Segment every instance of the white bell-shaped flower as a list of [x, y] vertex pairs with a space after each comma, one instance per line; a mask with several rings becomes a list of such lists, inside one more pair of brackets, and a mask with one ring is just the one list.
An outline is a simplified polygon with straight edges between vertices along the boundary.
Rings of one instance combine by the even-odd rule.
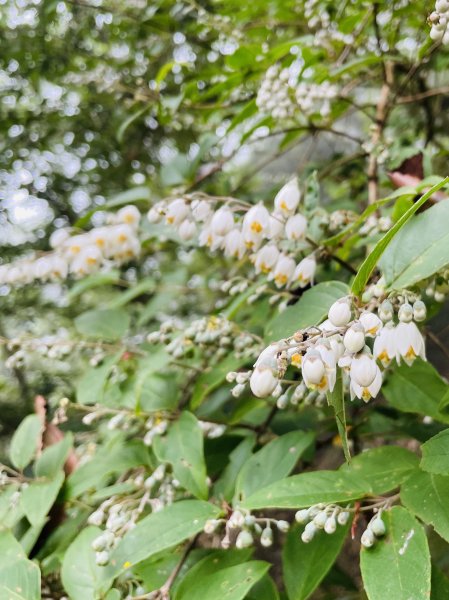
[[298, 213], [288, 218], [288, 219], [285, 225], [285, 233], [288, 240], [294, 241], [298, 241], [304, 239], [306, 234], [307, 228], [307, 219], [303, 215]]
[[199, 235], [198, 242], [200, 246], [207, 246], [213, 251], [221, 247], [223, 243], [225, 238], [223, 236], [219, 236], [214, 233], [211, 227], [211, 223], [209, 222], [203, 225], [203, 227]]
[[79, 254], [86, 244], [86, 235], [77, 235], [69, 237], [63, 245], [64, 250], [65, 250], [70, 258], [75, 257]]
[[223, 242], [224, 252], [225, 256], [240, 259], [243, 257], [246, 251], [246, 247], [244, 241], [243, 236], [240, 230], [235, 228], [226, 234]]
[[332, 391], [335, 385], [336, 379], [336, 370], [338, 357], [335, 354], [327, 340], [323, 340], [315, 345], [314, 350], [318, 352], [325, 366], [325, 381], [322, 381], [318, 388], [320, 392], [324, 392], [328, 390]]
[[275, 197], [274, 202], [275, 209], [283, 215], [288, 216], [294, 214], [301, 199], [301, 195], [296, 177], [295, 177], [282, 187]]
[[54, 249], [56, 249], [60, 247], [67, 241], [69, 237], [69, 233], [67, 229], [58, 229], [53, 231], [49, 239], [50, 246]]
[[414, 313], [413, 310], [412, 306], [407, 302], [407, 303], [402, 304], [399, 309], [398, 314], [399, 321], [406, 323], [407, 323], [413, 320]]
[[250, 380], [250, 387], [252, 392], [256, 397], [263, 398], [270, 396], [278, 385], [278, 380], [274, 374], [273, 370], [267, 366], [257, 366], [251, 375]]
[[279, 347], [277, 343], [273, 343], [266, 347], [259, 356], [254, 365], [254, 367], [269, 367], [275, 370], [277, 369], [277, 358], [279, 351]]
[[151, 224], [158, 223], [161, 219], [167, 209], [167, 205], [165, 201], [159, 201], [148, 211], [147, 215], [147, 219]]
[[275, 212], [270, 215], [269, 221], [269, 225], [267, 237], [272, 240], [276, 240], [282, 237], [284, 233], [285, 227], [285, 220], [283, 215], [277, 212]]
[[44, 257], [39, 258], [34, 262], [33, 267], [33, 279], [35, 278], [44, 281], [50, 277], [51, 273], [51, 258], [47, 256], [42, 256]]
[[267, 244], [258, 250], [255, 256], [254, 264], [256, 273], [270, 273], [276, 264], [279, 258], [279, 251], [277, 247], [273, 244]]
[[135, 228], [137, 227], [140, 221], [141, 215], [139, 211], [136, 206], [132, 205], [128, 205], [121, 208], [117, 213], [115, 219], [117, 223], [121, 223], [129, 225]]
[[264, 236], [269, 232], [270, 215], [266, 207], [261, 204], [257, 204], [256, 206], [251, 207], [245, 215], [242, 228], [244, 236]]
[[77, 276], [82, 276], [93, 273], [97, 270], [101, 263], [103, 256], [98, 247], [94, 246], [88, 246], [81, 251], [72, 262], [70, 271]]
[[363, 327], [365, 331], [365, 335], [368, 337], [375, 337], [382, 327], [383, 324], [380, 318], [375, 314], [371, 312], [365, 311], [360, 315], [359, 320]]
[[328, 383], [326, 375], [326, 366], [319, 352], [312, 349], [307, 351], [302, 360], [302, 373], [304, 381], [307, 387], [312, 390], [319, 389], [326, 389]]
[[234, 217], [232, 211], [228, 207], [224, 206], [220, 208], [213, 214], [210, 225], [213, 234], [217, 236], [224, 236], [232, 230], [234, 226]]
[[50, 267], [50, 276], [54, 279], [63, 279], [67, 278], [68, 272], [68, 264], [66, 260], [62, 257], [57, 255], [53, 255], [50, 259], [51, 266]]
[[189, 215], [189, 208], [187, 204], [184, 199], [179, 198], [170, 202], [167, 207], [165, 212], [165, 216], [167, 224], [177, 226]]
[[194, 200], [191, 204], [192, 215], [195, 221], [204, 222], [208, 220], [212, 213], [212, 209], [210, 203], [204, 200]]
[[376, 359], [380, 361], [384, 368], [386, 368], [396, 356], [397, 351], [396, 348], [396, 331], [393, 322], [391, 321], [384, 325], [375, 339], [373, 349], [373, 354]]
[[328, 312], [328, 317], [332, 324], [337, 327], [344, 327], [350, 322], [351, 318], [351, 311], [350, 302], [348, 298], [341, 298], [333, 303]]
[[351, 381], [353, 381], [361, 387], [368, 387], [374, 380], [379, 369], [373, 357], [368, 353], [362, 353], [352, 358], [350, 369], [350, 375]]
[[196, 225], [192, 220], [187, 218], [181, 223], [178, 230], [178, 234], [181, 240], [186, 241], [191, 240], [196, 234]]
[[364, 348], [365, 344], [365, 331], [363, 325], [359, 322], [354, 322], [351, 326], [346, 332], [344, 336], [343, 342], [346, 350], [350, 353], [355, 353], [359, 352]]
[[414, 322], [400, 322], [395, 329], [396, 351], [396, 357], [398, 364], [402, 358], [406, 364], [410, 366], [418, 356], [419, 357], [426, 361], [425, 350], [425, 344], [422, 335]]
[[294, 272], [295, 268], [295, 263], [294, 259], [284, 254], [280, 254], [273, 271], [270, 275], [270, 278], [274, 280], [276, 287], [280, 288], [288, 284]]
[[355, 397], [359, 398], [366, 402], [371, 398], [376, 397], [380, 390], [382, 383], [382, 375], [380, 370], [376, 364], [376, 371], [375, 376], [373, 380], [369, 385], [365, 386], [360, 385], [355, 379], [350, 379], [350, 390], [351, 400]]
[[313, 282], [316, 270], [316, 261], [315, 256], [312, 254], [300, 261], [293, 273], [292, 282], [300, 286], [300, 287], [304, 287]]

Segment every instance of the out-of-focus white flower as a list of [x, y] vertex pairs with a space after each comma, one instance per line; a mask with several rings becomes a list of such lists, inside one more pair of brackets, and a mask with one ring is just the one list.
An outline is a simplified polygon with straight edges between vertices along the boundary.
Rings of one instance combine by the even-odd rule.
[[69, 233], [67, 229], [58, 229], [54, 231], [53, 231], [49, 239], [50, 246], [55, 249], [56, 249], [62, 246], [66, 241], [69, 237]]
[[245, 237], [251, 240], [256, 236], [264, 236], [269, 232], [270, 215], [267, 209], [262, 204], [258, 204], [250, 208], [245, 215], [243, 222], [243, 226], [242, 230]]
[[77, 235], [68, 238], [64, 244], [63, 247], [70, 257], [74, 257], [81, 252], [81, 250], [85, 247], [86, 243], [86, 239], [84, 235]]
[[259, 249], [255, 256], [254, 264], [256, 273], [269, 273], [273, 268], [276, 264], [279, 258], [279, 251], [277, 247], [273, 244], [268, 244]]
[[195, 220], [200, 222], [204, 222], [208, 220], [212, 213], [212, 209], [210, 205], [211, 204], [204, 200], [194, 200], [191, 204], [192, 215]]
[[371, 312], [365, 311], [360, 315], [359, 320], [364, 328], [366, 336], [374, 338], [382, 327], [382, 321], [378, 316]]
[[139, 211], [136, 206], [132, 205], [128, 205], [123, 207], [118, 211], [116, 215], [116, 219], [115, 219], [117, 223], [121, 223], [129, 225], [135, 228], [137, 227], [140, 221], [141, 216]]
[[274, 202], [275, 209], [280, 213], [286, 216], [294, 214], [301, 199], [301, 195], [298, 184], [297, 179], [293, 178], [282, 187], [275, 197]]
[[239, 259], [243, 257], [246, 251], [246, 247], [244, 241], [242, 233], [239, 229], [235, 228], [226, 234], [223, 244], [225, 256]]
[[314, 278], [316, 270], [316, 260], [313, 254], [304, 258], [296, 267], [293, 274], [292, 281], [294, 284], [298, 284], [300, 287], [304, 287], [310, 283], [313, 283]]
[[191, 220], [187, 218], [180, 224], [178, 231], [179, 236], [183, 241], [187, 241], [191, 239], [195, 236], [196, 232], [196, 227], [195, 223]]
[[267, 237], [272, 240], [275, 240], [283, 236], [285, 224], [283, 215], [275, 212], [270, 215], [269, 224], [269, 228]]
[[232, 211], [228, 207], [224, 206], [216, 211], [212, 217], [210, 224], [211, 230], [214, 235], [222, 237], [224, 236], [232, 230], [234, 226], [234, 217]]
[[165, 213], [166, 222], [171, 225], [177, 226], [188, 216], [189, 212], [189, 208], [184, 199], [179, 198], [170, 202], [167, 207]]
[[268, 366], [276, 371], [277, 365], [277, 356], [279, 352], [279, 347], [277, 343], [274, 343], [265, 348], [259, 356], [253, 367]]
[[396, 357], [399, 364], [401, 357], [406, 364], [410, 366], [418, 356], [419, 357], [426, 361], [425, 350], [425, 345], [424, 340], [418, 328], [414, 322], [400, 322], [395, 329], [396, 349]]
[[341, 327], [345, 326], [350, 322], [351, 318], [351, 310], [349, 298], [340, 298], [340, 299], [333, 303], [328, 312], [328, 317], [332, 324], [337, 327]]
[[150, 223], [154, 224], [159, 222], [164, 214], [167, 206], [165, 201], [159, 201], [148, 211], [147, 215], [147, 219]]
[[285, 231], [287, 239], [292, 241], [296, 241], [304, 239], [306, 233], [307, 227], [307, 220], [303, 215], [299, 213], [290, 217], [289, 217], [285, 225]]
[[79, 253], [73, 261], [70, 268], [71, 272], [78, 276], [86, 275], [96, 271], [101, 263], [103, 256], [98, 247], [94, 246], [88, 246]]
[[373, 349], [373, 354], [376, 359], [380, 361], [383, 366], [387, 367], [396, 356], [396, 333], [394, 325], [392, 321], [390, 321], [383, 327], [375, 339]]
[[286, 285], [290, 280], [295, 270], [295, 261], [290, 257], [282, 253], [277, 260], [274, 270], [269, 276], [274, 280], [276, 287], [280, 288]]

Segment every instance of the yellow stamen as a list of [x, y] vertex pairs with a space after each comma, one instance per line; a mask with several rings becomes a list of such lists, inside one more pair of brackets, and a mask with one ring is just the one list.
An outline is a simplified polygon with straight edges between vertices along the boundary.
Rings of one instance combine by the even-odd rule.
[[123, 242], [127, 241], [128, 238], [127, 235], [122, 233], [118, 236], [118, 240], [119, 242]]
[[166, 220], [168, 224], [173, 224], [174, 220], [174, 217], [170, 216], [168, 216], [167, 215]]
[[250, 227], [252, 231], [256, 233], [260, 233], [262, 230], [263, 229], [261, 224], [259, 222], [255, 221], [254, 222], [250, 224], [252, 225]]
[[362, 398], [364, 401], [368, 401], [371, 397], [371, 395], [368, 389], [368, 388], [364, 387], [362, 393]]
[[275, 276], [275, 282], [281, 285], [283, 285], [287, 282], [288, 278], [287, 275], [283, 274], [279, 274]]
[[302, 355], [298, 353], [296, 353], [292, 355], [291, 360], [291, 364], [294, 366], [299, 368], [301, 366], [302, 362]]
[[412, 346], [410, 346], [407, 351], [404, 357], [405, 359], [409, 360], [413, 360], [417, 358], [417, 356]]
[[92, 257], [88, 257], [86, 262], [88, 263], [86, 264], [92, 265], [96, 264], [97, 260], [96, 259]]

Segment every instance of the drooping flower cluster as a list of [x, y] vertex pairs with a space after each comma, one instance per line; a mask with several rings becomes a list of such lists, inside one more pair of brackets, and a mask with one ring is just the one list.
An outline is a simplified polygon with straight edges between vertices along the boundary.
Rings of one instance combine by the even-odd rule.
[[[238, 201], [225, 203], [213, 210], [211, 203], [206, 200], [177, 198], [169, 202], [161, 201], [148, 212], [148, 219], [152, 224], [163, 220], [176, 228], [181, 239], [188, 240], [197, 239], [200, 246], [208, 246], [212, 251], [221, 250], [228, 257], [240, 259], [247, 254], [254, 265], [256, 274], [263, 274], [279, 288], [288, 287], [303, 287], [313, 282], [316, 269], [316, 259], [313, 252], [308, 254], [298, 262], [295, 256], [299, 253], [306, 253], [310, 247], [306, 237], [308, 223], [306, 217], [298, 211], [301, 198], [301, 193], [296, 179], [291, 179], [277, 194], [274, 200], [274, 209], [271, 213], [262, 203], [250, 207], [242, 206]], [[239, 214], [244, 209], [244, 215]]]
[[298, 105], [302, 112], [308, 115], [317, 113], [324, 117], [328, 115], [331, 109], [331, 101], [337, 96], [338, 88], [326, 81], [320, 84], [302, 81], [298, 83], [295, 89], [295, 97]]
[[430, 38], [435, 41], [441, 41], [444, 45], [449, 45], [449, 31], [448, 27], [449, 19], [449, 0], [437, 0], [435, 6], [435, 10], [430, 14], [429, 19], [431, 25]]
[[86, 233], [73, 235], [66, 229], [55, 230], [50, 238], [50, 244], [54, 251], [41, 256], [35, 255], [28, 258], [21, 259], [8, 264], [0, 265], [0, 284], [23, 285], [36, 281], [48, 281], [64, 279], [70, 275], [77, 279], [98, 271], [105, 264], [113, 265], [122, 264], [139, 255], [140, 251], [140, 243], [137, 236], [137, 230], [140, 219], [140, 213], [134, 205], [122, 207], [115, 215], [109, 215], [109, 224], [94, 228]]
[[297, 511], [295, 515], [295, 520], [300, 524], [304, 524], [305, 527], [301, 535], [301, 540], [305, 543], [311, 542], [315, 535], [319, 530], [323, 530], [330, 535], [334, 533], [337, 529], [337, 525], [345, 526], [348, 522], [350, 517], [348, 510], [333, 504], [326, 505], [321, 503], [308, 508]]
[[236, 508], [227, 519], [212, 519], [207, 521], [204, 528], [204, 532], [208, 534], [217, 533], [224, 529], [224, 536], [221, 540], [220, 546], [226, 549], [235, 543], [236, 549], [243, 549], [254, 545], [257, 537], [263, 547], [270, 547], [273, 543], [273, 529], [277, 530], [284, 533], [289, 530], [290, 525], [287, 521], [264, 517], [256, 517], [247, 510]]
[[[412, 306], [403, 295], [395, 299], [398, 323], [394, 321], [395, 310], [392, 302], [387, 299], [381, 302], [377, 309], [377, 314], [373, 311], [358, 309], [348, 296], [337, 300], [330, 308], [327, 319], [318, 327], [296, 332], [292, 337], [270, 345], [259, 356], [250, 377], [250, 388], [257, 397], [276, 396], [281, 408], [294, 398], [303, 399], [306, 389], [323, 394], [334, 389], [339, 368], [341, 370], [352, 399], [357, 398], [367, 401], [378, 394], [382, 384], [382, 374], [380, 366], [386, 369], [393, 360], [411, 365], [418, 356], [425, 360], [425, 347], [423, 338], [415, 322], [423, 321], [426, 316], [426, 305], [417, 298]], [[283, 391], [282, 380], [286, 371], [290, 366], [301, 370], [302, 380], [289, 385], [287, 391]]]

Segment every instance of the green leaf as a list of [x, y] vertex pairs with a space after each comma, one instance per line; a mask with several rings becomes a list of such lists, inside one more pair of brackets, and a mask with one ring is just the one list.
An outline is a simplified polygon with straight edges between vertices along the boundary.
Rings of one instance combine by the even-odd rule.
[[449, 219], [449, 201], [445, 200], [436, 204], [424, 212], [418, 215], [406, 225], [392, 242], [385, 253], [380, 264], [389, 289], [400, 289], [407, 288], [437, 272], [449, 263], [449, 232], [446, 225]]
[[348, 294], [348, 287], [344, 283], [337, 281], [331, 281], [318, 284], [305, 292], [296, 304], [289, 306], [281, 313], [275, 316], [267, 325], [265, 329], [265, 336], [266, 341], [272, 341], [291, 336], [297, 330], [319, 324], [326, 316], [331, 305], [338, 299]]
[[225, 357], [222, 361], [215, 365], [209, 370], [207, 370], [196, 379], [190, 402], [190, 408], [194, 410], [199, 407], [208, 395], [218, 387], [225, 379], [228, 372], [233, 371], [240, 367], [242, 364], [242, 358], [236, 358], [234, 354], [231, 353]]
[[431, 572], [430, 555], [426, 536], [423, 528], [417, 520], [405, 509], [395, 505], [391, 510], [384, 511], [383, 517], [387, 530], [385, 538], [377, 540], [373, 547], [368, 549], [362, 547], [361, 556], [361, 569], [364, 586], [369, 600], [383, 600], [390, 598], [397, 600], [425, 599], [430, 597], [431, 583]]
[[41, 455], [37, 460], [34, 467], [36, 476], [39, 477], [46, 477], [50, 478], [55, 477], [58, 472], [62, 469], [69, 453], [73, 445], [73, 434], [70, 432], [66, 432], [62, 440], [44, 449]]
[[449, 416], [442, 414], [438, 408], [447, 390], [447, 385], [439, 375], [433, 366], [427, 362], [417, 359], [410, 368], [404, 363], [391, 372], [382, 388], [383, 395], [394, 408], [407, 413], [416, 413], [434, 418], [439, 421], [449, 423]]
[[195, 416], [187, 411], [183, 411], [179, 419], [173, 423], [165, 436], [158, 436], [154, 441], [154, 450], [159, 460], [172, 464], [174, 474], [184, 488], [197, 497], [206, 500], [208, 496], [207, 475], [204, 457], [203, 440], [203, 434]]
[[79, 333], [88, 337], [110, 340], [117, 340], [123, 337], [129, 328], [130, 320], [130, 316], [126, 311], [117, 309], [97, 309], [90, 310], [76, 317], [74, 321], [75, 327]]
[[202, 531], [207, 520], [215, 518], [220, 514], [220, 509], [209, 503], [197, 500], [185, 500], [170, 505], [158, 512], [153, 513], [143, 519], [131, 530], [127, 532], [117, 548], [112, 552], [111, 563], [116, 576], [128, 568], [157, 553], [172, 547]]
[[106, 273], [98, 273], [87, 276], [75, 283], [75, 284], [70, 290], [67, 296], [70, 302], [88, 290], [106, 285], [112, 285], [116, 283], [120, 280], [120, 272], [117, 270], [113, 270]]
[[136, 406], [140, 409], [147, 412], [153, 412], [163, 410], [171, 410], [175, 408], [177, 404], [179, 396], [179, 386], [175, 375], [168, 373], [148, 373], [136, 382], [135, 393]]
[[407, 508], [423, 521], [427, 524], [433, 526], [436, 532], [447, 541], [449, 542], [449, 505], [447, 500], [449, 497], [449, 477], [429, 473], [422, 471], [418, 471], [407, 480], [401, 487], [401, 501]]
[[432, 187], [405, 213], [381, 239], [367, 257], [360, 267], [357, 274], [354, 279], [351, 290], [354, 295], [361, 296], [370, 277], [373, 270], [392, 239], [422, 205], [438, 190], [444, 186], [449, 182], [449, 176]]
[[400, 486], [412, 473], [418, 469], [419, 458], [407, 449], [397, 446], [382, 446], [361, 453], [353, 458], [350, 465], [343, 465], [340, 469], [346, 472], [351, 472], [356, 477], [357, 475], [369, 482], [373, 493], [377, 495], [382, 495]]
[[229, 462], [223, 471], [221, 476], [214, 485], [213, 490], [213, 495], [219, 498], [222, 497], [230, 503], [234, 493], [236, 480], [240, 470], [246, 461], [252, 454], [252, 450], [255, 444], [256, 438], [255, 434], [252, 431], [229, 455]]
[[449, 474], [449, 429], [446, 429], [430, 439], [421, 446], [422, 458], [420, 465], [422, 469], [431, 473], [447, 475]]
[[431, 593], [430, 600], [442, 600], [449, 597], [449, 580], [439, 568], [432, 564], [431, 581]]
[[312, 444], [314, 437], [312, 432], [293, 431], [273, 440], [249, 458], [243, 466], [237, 478], [235, 493], [234, 504], [238, 504], [260, 489], [289, 475], [305, 450]]
[[345, 408], [345, 400], [342, 377], [341, 369], [338, 369], [338, 373], [336, 382], [333, 391], [327, 393], [328, 404], [334, 409], [335, 418], [340, 439], [341, 439], [344, 455], [347, 462], [350, 463], [351, 459], [348, 443]]
[[348, 532], [350, 525], [349, 523], [345, 526], [338, 526], [334, 534], [328, 535], [322, 531], [318, 532], [310, 543], [305, 544], [301, 539], [299, 526], [292, 528], [288, 533], [282, 554], [282, 560], [284, 580], [289, 600], [304, 600], [310, 596], [319, 585], [334, 563], [340, 552]]
[[269, 575], [265, 575], [252, 587], [249, 593], [245, 598], [247, 600], [280, 600], [279, 592], [274, 581]]
[[193, 587], [200, 579], [226, 568], [243, 563], [250, 558], [252, 552], [252, 548], [240, 550], [235, 549], [223, 550], [211, 550], [204, 558], [200, 560], [189, 569], [177, 587], [173, 600], [190, 600], [190, 594]]
[[242, 507], [248, 509], [271, 508], [294, 508], [309, 507], [320, 502], [327, 503], [346, 502], [364, 497], [371, 494], [371, 485], [362, 479], [359, 475], [343, 471], [324, 471], [308, 472], [282, 479], [256, 492], [242, 503]]
[[92, 404], [101, 403], [108, 378], [114, 366], [121, 358], [122, 352], [120, 352], [115, 355], [105, 358], [101, 365], [86, 370], [77, 383], [76, 394], [78, 403], [87, 405]]
[[64, 472], [59, 472], [52, 481], [35, 481], [31, 483], [22, 491], [20, 500], [22, 508], [29, 522], [34, 526], [40, 525], [44, 522], [49, 511], [53, 505], [64, 481]]
[[238, 125], [252, 116], [257, 113], [257, 107], [255, 99], [253, 99], [246, 104], [233, 118], [226, 132], [228, 134]]
[[149, 104], [139, 109], [127, 117], [120, 125], [117, 130], [116, 137], [118, 142], [122, 143], [126, 132], [129, 127], [151, 108], [151, 104]]
[[42, 424], [40, 418], [36, 415], [28, 415], [19, 425], [12, 438], [10, 448], [10, 458], [15, 467], [22, 470], [29, 464], [35, 455], [38, 449], [39, 440], [42, 430]]
[[136, 298], [140, 296], [148, 293], [154, 291], [156, 284], [153, 278], [146, 277], [138, 283], [119, 295], [108, 303], [108, 308], [116, 309], [124, 306]]
[[34, 562], [28, 560], [21, 546], [10, 531], [5, 530], [0, 532], [0, 597], [4, 600], [40, 600], [41, 596], [41, 580], [39, 568]]
[[176, 600], [185, 600], [194, 598], [196, 600], [242, 600], [254, 584], [265, 575], [270, 567], [269, 563], [262, 561], [249, 561], [213, 572], [200, 578], [198, 577], [192, 581], [187, 592], [182, 595], [176, 594]]
[[61, 577], [64, 588], [67, 592], [72, 600], [97, 600], [100, 595], [100, 591], [106, 592], [110, 585], [111, 577], [107, 568], [97, 565], [95, 559], [95, 553], [91, 546], [93, 540], [101, 534], [102, 530], [96, 527], [87, 527], [78, 535], [68, 548], [64, 556], [61, 571]]

